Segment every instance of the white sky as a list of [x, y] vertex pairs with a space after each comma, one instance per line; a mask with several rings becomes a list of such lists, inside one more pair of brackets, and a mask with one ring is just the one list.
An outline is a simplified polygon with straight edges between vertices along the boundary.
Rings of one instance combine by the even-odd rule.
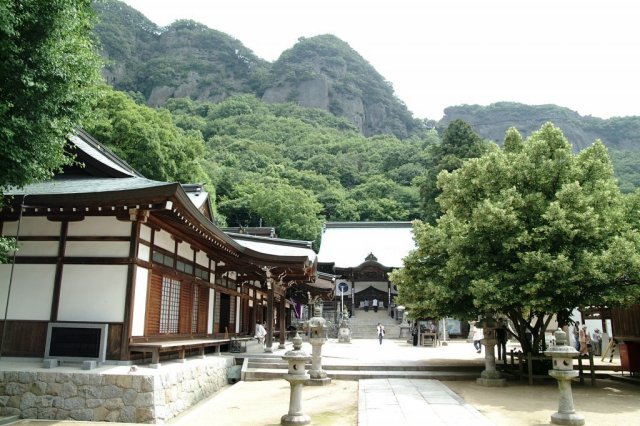
[[258, 56], [269, 61], [275, 61], [281, 52], [293, 46], [298, 38], [331, 33], [346, 42], [373, 66], [394, 87], [396, 94], [418, 118], [441, 119], [444, 107], [463, 104], [487, 105], [501, 100], [533, 104], [554, 104], [570, 108], [582, 114], [606, 118], [613, 116], [640, 115], [640, 3], [632, 0], [138, 0], [124, 0], [158, 25], [165, 26], [178, 19], [192, 19], [238, 39]]

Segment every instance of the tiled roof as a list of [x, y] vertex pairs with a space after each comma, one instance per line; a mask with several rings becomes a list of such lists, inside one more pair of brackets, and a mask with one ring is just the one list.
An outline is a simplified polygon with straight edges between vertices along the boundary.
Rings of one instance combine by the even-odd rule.
[[11, 189], [6, 190], [4, 195], [47, 195], [70, 194], [95, 193], [130, 190], [157, 187], [167, 185], [167, 183], [136, 177], [129, 178], [89, 178], [67, 179], [59, 179], [27, 185], [23, 188]]

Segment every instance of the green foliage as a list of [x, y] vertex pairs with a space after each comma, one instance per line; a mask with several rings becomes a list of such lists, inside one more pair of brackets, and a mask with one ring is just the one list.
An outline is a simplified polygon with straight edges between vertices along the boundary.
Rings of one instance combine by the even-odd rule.
[[55, 170], [70, 160], [63, 155], [63, 147], [66, 137], [90, 111], [94, 96], [93, 87], [99, 80], [100, 61], [93, 49], [91, 35], [92, 15], [89, 0], [25, 0], [21, 1], [4, 1], [0, 3], [0, 117], [0, 191], [10, 185], [22, 186], [40, 180], [49, 178]]
[[[577, 155], [572, 154], [571, 147], [559, 129], [550, 124], [546, 124], [521, 144], [513, 130], [509, 132], [507, 147], [503, 150], [494, 149], [479, 158], [469, 160], [453, 172], [442, 172], [437, 181], [443, 192], [438, 201], [444, 213], [435, 224], [415, 223], [417, 247], [405, 260], [405, 268], [393, 274], [391, 280], [399, 287], [399, 303], [405, 304], [415, 315], [441, 317], [450, 315], [469, 318], [488, 313], [503, 313], [512, 320], [525, 351], [536, 349], [551, 315], [556, 314], [565, 319], [574, 307], [627, 305], [640, 300], [640, 235], [630, 218], [638, 215], [633, 211], [639, 198], [625, 200], [617, 187], [606, 149], [599, 141]], [[533, 349], [524, 337], [528, 329], [535, 337]]]
[[124, 93], [103, 87], [101, 96], [92, 119], [83, 124], [86, 130], [111, 149], [146, 177], [157, 180], [186, 183], [208, 183], [209, 179], [203, 168], [205, 149], [201, 133], [197, 130], [184, 130], [176, 127], [169, 112], [165, 110], [159, 110], [137, 104]]
[[441, 210], [436, 198], [442, 193], [437, 184], [439, 174], [444, 171], [451, 172], [459, 168], [467, 159], [479, 157], [488, 150], [488, 144], [474, 132], [470, 125], [461, 120], [453, 120], [445, 129], [442, 142], [430, 145], [428, 149], [428, 161], [426, 170], [417, 180], [419, 186], [422, 205], [424, 211], [423, 216], [426, 221], [433, 224], [441, 216]]
[[277, 228], [279, 237], [284, 238], [319, 241], [322, 223], [319, 216], [322, 207], [316, 200], [312, 193], [303, 189], [297, 188], [280, 179], [253, 174], [248, 175], [246, 179], [235, 184], [229, 198], [223, 197], [219, 204], [219, 211], [227, 217], [228, 223], [233, 225], [254, 226], [273, 226]]
[[[301, 108], [292, 104], [267, 105], [250, 96], [237, 96], [206, 109], [205, 134], [211, 136], [207, 139], [209, 172], [221, 202], [220, 211], [231, 225], [254, 224], [268, 216], [262, 211], [259, 215], [245, 197], [236, 203], [238, 182], [263, 182], [268, 178], [309, 193], [320, 206], [319, 213], [327, 220], [409, 220], [419, 216], [417, 188], [412, 186], [412, 179], [421, 173], [425, 162], [423, 146], [425, 142], [419, 139], [402, 141], [390, 136], [363, 137], [341, 119], [337, 119], [325, 111]], [[195, 111], [201, 103], [180, 101], [168, 105], [178, 116]], [[290, 202], [296, 202], [293, 191]], [[264, 187], [266, 193], [272, 188]]]

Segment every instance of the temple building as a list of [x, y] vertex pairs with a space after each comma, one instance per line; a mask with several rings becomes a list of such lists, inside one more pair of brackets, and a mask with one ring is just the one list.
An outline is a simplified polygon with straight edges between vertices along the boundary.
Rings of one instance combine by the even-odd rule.
[[[285, 296], [290, 288], [316, 281], [316, 256], [309, 243], [272, 239], [256, 240], [224, 232], [214, 224], [209, 197], [202, 185], [184, 185], [147, 179], [80, 129], [75, 135], [69, 137], [67, 149], [77, 160], [48, 181], [6, 191], [0, 218], [0, 234], [17, 240], [18, 250], [10, 255], [10, 262], [0, 265], [1, 356], [44, 357], [62, 358], [69, 356], [106, 361], [128, 361], [142, 356], [153, 342], [165, 342], [162, 350], [169, 354], [174, 348], [182, 357], [191, 350], [202, 352], [225, 343], [225, 338], [240, 335], [253, 335], [256, 321], [269, 321], [269, 341], [279, 331], [281, 344], [293, 304]], [[170, 345], [186, 339], [198, 339], [199, 345]], [[163, 354], [154, 346], [155, 357]]]

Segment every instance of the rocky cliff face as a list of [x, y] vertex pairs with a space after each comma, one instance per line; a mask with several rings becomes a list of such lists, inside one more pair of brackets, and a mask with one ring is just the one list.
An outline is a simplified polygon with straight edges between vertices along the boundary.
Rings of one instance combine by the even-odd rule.
[[403, 138], [412, 132], [417, 125], [411, 114], [406, 108], [394, 95], [391, 86], [359, 55], [344, 42], [329, 34], [310, 38], [303, 38], [292, 48], [284, 52], [273, 65], [270, 86], [266, 89], [262, 98], [267, 103], [291, 101], [306, 107], [322, 108], [349, 120], [365, 135], [388, 133]]
[[602, 140], [605, 145], [611, 149], [620, 150], [640, 150], [640, 117], [615, 118], [606, 120], [594, 117], [580, 115], [576, 112], [566, 108], [553, 105], [540, 105], [536, 106], [505, 102], [501, 102], [487, 106], [467, 105], [445, 108], [445, 115], [439, 124], [443, 126], [456, 119], [460, 119], [470, 124], [477, 133], [484, 138], [492, 140], [501, 144], [504, 139], [507, 129], [513, 126], [525, 137], [537, 130], [546, 122], [551, 122], [562, 130], [565, 136], [573, 146], [574, 151], [578, 151], [593, 144], [596, 139]]

